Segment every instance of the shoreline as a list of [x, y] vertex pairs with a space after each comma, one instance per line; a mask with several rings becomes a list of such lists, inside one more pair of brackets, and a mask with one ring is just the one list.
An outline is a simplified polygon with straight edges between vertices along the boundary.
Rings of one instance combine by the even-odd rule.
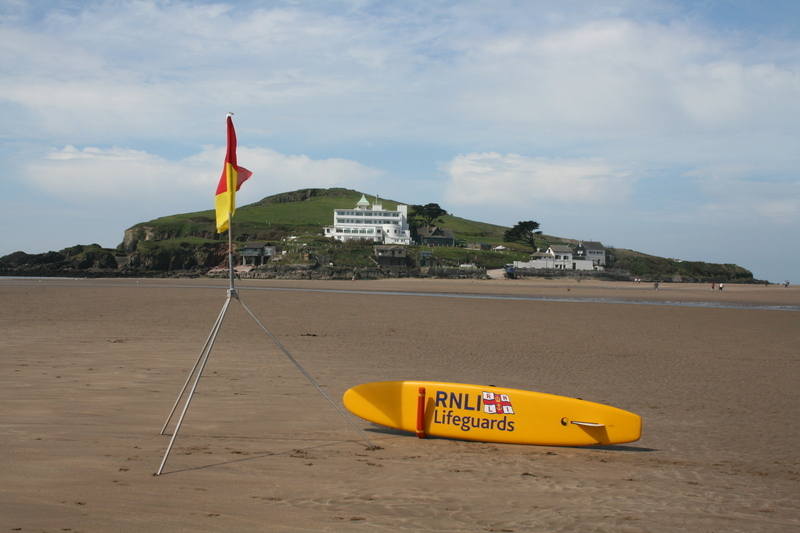
[[[410, 278], [391, 278], [376, 280], [304, 280], [244, 279], [235, 281], [235, 286], [243, 290], [319, 291], [319, 292], [407, 296], [448, 296], [456, 298], [486, 298], [585, 303], [629, 304], [798, 311], [800, 307], [800, 286], [749, 284], [727, 284], [724, 290], [711, 290], [706, 283], [677, 283], [663, 284], [656, 290], [653, 285], [635, 282], [557, 279], [525, 279], [521, 280]], [[23, 277], [0, 277], [0, 284], [23, 284], [27, 282], [52, 285], [63, 282], [71, 286], [123, 287], [128, 286], [146, 287], [228, 289], [227, 278], [185, 277], [145, 278]]]

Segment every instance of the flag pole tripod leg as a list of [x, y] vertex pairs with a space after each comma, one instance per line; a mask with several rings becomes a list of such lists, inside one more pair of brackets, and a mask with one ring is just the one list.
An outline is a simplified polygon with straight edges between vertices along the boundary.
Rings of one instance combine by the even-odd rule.
[[[267, 328], [241, 299], [237, 298], [239, 303], [245, 311], [255, 322], [260, 328], [273, 342], [278, 349], [285, 355], [320, 394], [324, 399], [328, 401], [339, 414], [347, 425], [356, 433], [360, 435], [359, 431], [341, 407], [325, 392], [317, 381], [294, 357], [289, 351], [271, 331]], [[380, 449], [366, 435], [362, 435], [363, 439], [366, 443], [368, 449]]]
[[[194, 365], [189, 373], [161, 430], [159, 434], [164, 435], [167, 427], [172, 418], [183, 395], [202, 358], [208, 349], [214, 332], [218, 330], [219, 324], [223, 318], [225, 313], [226, 304], [220, 312], [216, 320]], [[228, 245], [229, 279], [228, 300], [232, 297], [238, 297], [234, 288], [234, 282], [232, 256], [231, 218], [229, 213], [228, 222]]]
[[204, 356], [209, 349], [212, 337], [219, 328], [219, 326], [224, 316], [226, 304], [224, 305], [217, 317], [198, 357], [188, 375], [162, 428], [159, 435], [164, 435], [167, 427], [171, 420], [195, 372]]
[[223, 307], [218, 320], [215, 324], [215, 328], [212, 330], [207, 348], [201, 356], [201, 361], [191, 388], [185, 401], [183, 408], [164, 455], [158, 469], [155, 473], [156, 476], [161, 475], [162, 472], [172, 448], [198, 384], [200, 378], [208, 361], [209, 357], [218, 334], [231, 301], [232, 291], [229, 291], [229, 294]]

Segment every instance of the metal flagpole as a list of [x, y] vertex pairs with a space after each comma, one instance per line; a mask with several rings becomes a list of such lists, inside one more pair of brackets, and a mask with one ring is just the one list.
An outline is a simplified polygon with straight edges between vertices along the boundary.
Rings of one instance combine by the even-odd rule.
[[190, 372], [162, 429], [160, 434], [163, 434], [184, 394], [187, 386], [193, 375], [195, 376], [194, 381], [186, 399], [180, 416], [177, 422], [169, 443], [158, 469], [155, 474], [157, 476], [161, 474], [165, 465], [183, 421], [213, 347], [232, 298], [238, 299], [238, 295], [234, 287], [232, 239], [232, 219], [229, 211], [228, 216], [228, 239], [229, 287], [226, 300], [211, 330], [201, 353]]
[[[194, 375], [194, 380], [187, 394], [179, 417], [161, 462], [154, 475], [159, 476], [162, 472], [180, 429], [205, 367], [209, 359], [219, 332], [232, 299], [236, 299], [247, 313], [310, 382], [324, 398], [329, 401], [351, 427], [357, 431], [342, 409], [325, 393], [316, 381], [299, 363], [280, 342], [258, 319], [239, 297], [234, 285], [233, 249], [232, 236], [232, 216], [229, 209], [228, 216], [228, 250], [229, 286], [225, 302], [218, 316], [213, 325], [199, 356], [191, 370], [160, 432], [163, 435], [184, 395], [188, 385]], [[378, 448], [368, 438], [364, 437], [370, 449]], [[229, 188], [234, 185], [229, 184]]]
[[201, 361], [193, 383], [186, 399], [185, 403], [162, 460], [155, 474], [157, 476], [161, 474], [172, 448], [179, 431], [204, 369], [207, 363], [218, 333], [223, 322], [224, 317], [231, 301], [231, 293], [230, 291], [220, 314], [220, 319], [216, 322], [210, 338], [210, 342], [201, 357]]
[[160, 434], [163, 435], [177, 408], [183, 395], [204, 355], [209, 348], [212, 338], [219, 327], [224, 317], [227, 304], [226, 302], [219, 314], [194, 365], [189, 373], [183, 386], [180, 391], [170, 412], [161, 430]]
[[[227, 302], [226, 302], [219, 314], [194, 365], [187, 376], [186, 380], [178, 395], [172, 408], [159, 434], [163, 435], [176, 410], [185, 391], [201, 360], [209, 347], [212, 337], [224, 318]], [[231, 250], [232, 240], [229, 233], [229, 292], [228, 297], [231, 298], [231, 291], [236, 291], [233, 287], [233, 278], [231, 274], [232, 270], [232, 255]], [[229, 214], [229, 230], [231, 222]]]
[[229, 294], [235, 293], [234, 282], [233, 258], [232, 237], [232, 217], [229, 209], [228, 216], [228, 242], [229, 248], [228, 252], [229, 272]]

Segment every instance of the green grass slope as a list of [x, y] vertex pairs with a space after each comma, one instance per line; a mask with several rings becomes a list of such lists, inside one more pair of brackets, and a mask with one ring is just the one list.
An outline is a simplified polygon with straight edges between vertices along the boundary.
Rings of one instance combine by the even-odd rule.
[[510, 228], [505, 227], [466, 219], [450, 215], [444, 215], [438, 224], [442, 227], [452, 230], [458, 239], [468, 242], [499, 243], [503, 242], [504, 233]]
[[[333, 209], [352, 209], [361, 197], [362, 192], [341, 188], [326, 189], [305, 189], [274, 195], [237, 209], [233, 226], [235, 239], [262, 240], [277, 239], [288, 234], [320, 233], [323, 226], [333, 224]], [[127, 231], [148, 230], [153, 236], [150, 240], [162, 240], [193, 237], [208, 240], [216, 240], [220, 238], [215, 232], [214, 210], [209, 210], [168, 216], [137, 224]], [[503, 234], [508, 228], [447, 215], [441, 218], [440, 226], [451, 229], [459, 240], [498, 243], [503, 241]], [[379, 199], [385, 209], [394, 210], [400, 202], [387, 199]], [[373, 197], [367, 196], [370, 201], [374, 201]]]
[[[347, 247], [348, 259], [339, 256], [345, 252], [321, 237], [322, 227], [333, 223], [333, 210], [353, 208], [363, 194], [359, 191], [342, 188], [304, 189], [274, 195], [237, 209], [233, 227], [235, 241], [276, 241], [289, 235], [301, 236], [313, 243], [313, 249], [337, 263], [369, 263], [370, 245]], [[213, 209], [163, 217], [138, 224], [125, 231], [125, 239], [120, 248], [134, 256], [132, 263], [148, 267], [152, 265], [168, 265], [185, 268], [212, 264], [219, 252], [214, 246], [222, 246], [228, 236], [216, 234]], [[479, 251], [462, 248], [435, 249], [434, 258], [447, 264], [472, 263], [494, 269], [516, 260], [525, 260], [532, 250], [527, 244], [503, 242], [507, 227], [466, 219], [452, 215], [444, 215], [436, 224], [452, 231], [461, 243], [503, 244], [509, 249], [504, 252]], [[609, 249], [608, 266], [639, 277], [668, 280], [715, 280], [744, 281], [752, 280], [752, 273], [736, 265], [721, 265], [699, 262], [685, 262], [648, 255], [626, 249]], [[536, 246], [561, 243], [577, 244], [575, 240], [542, 234], [536, 241]], [[400, 202], [381, 198], [384, 209], [394, 210]], [[375, 197], [366, 196], [372, 203]]]
[[701, 282], [724, 281], [734, 282], [739, 281], [748, 282], [753, 281], [753, 275], [749, 270], [734, 264], [721, 264], [696, 261], [684, 261], [649, 255], [632, 250], [624, 249], [609, 249], [608, 254], [613, 263], [614, 268], [627, 271], [634, 276], [660, 280], [691, 281]]

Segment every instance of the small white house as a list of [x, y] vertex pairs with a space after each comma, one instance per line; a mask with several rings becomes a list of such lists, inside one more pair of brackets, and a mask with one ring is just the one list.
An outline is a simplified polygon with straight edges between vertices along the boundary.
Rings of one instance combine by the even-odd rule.
[[544, 252], [537, 252], [532, 255], [529, 261], [514, 261], [513, 266], [517, 268], [543, 269], [560, 270], [577, 270], [582, 271], [603, 270], [603, 267], [594, 264], [593, 261], [576, 257], [571, 247], [567, 245], [552, 245]]
[[567, 245], [557, 245], [550, 245], [545, 253], [550, 256], [557, 261], [572, 261], [573, 257], [573, 251], [571, 247]]

